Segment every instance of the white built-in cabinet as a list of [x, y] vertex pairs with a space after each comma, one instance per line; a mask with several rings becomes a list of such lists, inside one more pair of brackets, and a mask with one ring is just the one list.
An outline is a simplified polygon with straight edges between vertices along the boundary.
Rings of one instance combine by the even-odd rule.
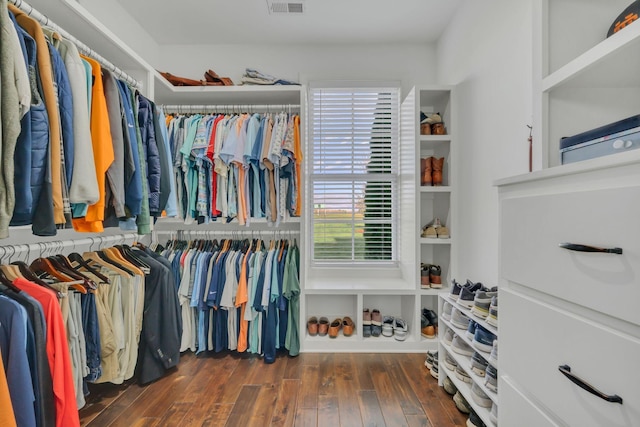
[[634, 367], [640, 355], [640, 319], [637, 308], [640, 286], [640, 225], [640, 154], [636, 150], [560, 166], [559, 141], [562, 136], [569, 136], [638, 114], [640, 89], [640, 24], [636, 22], [606, 39], [607, 30], [617, 17], [631, 2], [627, 0], [598, 1], [536, 0], [534, 4], [534, 143], [542, 144], [542, 171], [498, 181], [500, 234], [500, 293], [499, 424], [505, 426], [636, 426], [640, 417], [639, 375]]
[[559, 142], [561, 138], [573, 135], [635, 115], [640, 114], [640, 79], [637, 74], [640, 69], [640, 24], [635, 22], [607, 39], [607, 31], [620, 13], [630, 4], [630, 0], [585, 1], [567, 0], [534, 0], [533, 40], [534, 118], [534, 143], [542, 146], [542, 167], [551, 167], [559, 165]]

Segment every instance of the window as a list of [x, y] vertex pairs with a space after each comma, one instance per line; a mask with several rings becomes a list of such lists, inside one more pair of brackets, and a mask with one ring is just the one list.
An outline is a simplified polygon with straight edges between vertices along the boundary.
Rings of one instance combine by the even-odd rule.
[[312, 257], [314, 263], [348, 264], [359, 263], [368, 264], [391, 264], [396, 262], [396, 218], [398, 170], [399, 118], [399, 88], [314, 88], [310, 89], [310, 197], [313, 204], [312, 233]]

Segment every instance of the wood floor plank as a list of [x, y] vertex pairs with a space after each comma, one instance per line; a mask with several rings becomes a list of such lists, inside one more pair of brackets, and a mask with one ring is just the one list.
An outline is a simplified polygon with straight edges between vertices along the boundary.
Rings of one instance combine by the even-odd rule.
[[454, 426], [465, 425], [457, 420], [454, 420], [449, 412], [445, 410], [445, 406], [453, 407], [455, 411], [455, 405], [449, 396], [438, 386], [437, 382], [431, 375], [422, 362], [423, 356], [417, 355], [413, 355], [408, 359], [414, 363], [406, 363], [401, 366], [413, 391], [418, 398], [430, 423], [435, 426], [446, 425]]
[[378, 399], [375, 391], [369, 390], [361, 390], [358, 394], [360, 410], [362, 417], [363, 426], [370, 427], [385, 427], [386, 425]]
[[294, 425], [297, 399], [301, 384], [301, 381], [297, 379], [283, 379], [280, 385], [271, 421], [271, 425], [275, 427], [290, 427]]
[[248, 426], [253, 412], [252, 409], [262, 387], [258, 385], [243, 385], [233, 408], [233, 409], [229, 415], [226, 426], [233, 427], [244, 427]]
[[404, 415], [402, 407], [395, 392], [392, 382], [388, 373], [384, 371], [380, 372], [376, 372], [372, 374], [373, 380], [380, 405], [386, 424], [390, 426], [397, 426], [406, 425], [406, 419]]
[[251, 377], [253, 371], [257, 365], [263, 365], [257, 358], [247, 358], [249, 359], [244, 359], [239, 362], [237, 367], [232, 374], [218, 391], [218, 399], [216, 403], [235, 403], [237, 400], [243, 386], [247, 384], [247, 379]]
[[151, 417], [145, 417], [137, 420], [131, 427], [150, 427], [161, 426], [159, 418]]
[[183, 421], [186, 415], [189, 413], [193, 406], [193, 403], [187, 402], [175, 402], [167, 410], [162, 417], [160, 421], [160, 425], [164, 427], [178, 427], [186, 425]]
[[409, 427], [431, 427], [431, 425], [428, 420], [426, 416], [427, 415], [422, 414], [422, 415], [417, 414], [415, 415], [407, 415], [405, 416], [407, 420], [408, 424]]
[[261, 427], [270, 425], [277, 397], [278, 397], [276, 384], [268, 383], [262, 385], [258, 395], [253, 404], [251, 411], [252, 412], [249, 425], [254, 426], [259, 426]]
[[286, 364], [285, 371], [283, 375], [283, 379], [301, 379], [302, 367], [306, 358], [306, 353], [302, 353], [295, 357], [289, 357], [281, 359], [286, 360]]
[[357, 394], [357, 386], [353, 380], [347, 380], [341, 377], [336, 377], [336, 389], [339, 401], [339, 407], [340, 421], [342, 426], [357, 426], [362, 425], [362, 419]]
[[225, 426], [234, 406], [233, 404], [215, 404], [209, 408], [207, 416], [201, 424], [196, 423], [190, 424], [188, 422], [189, 418], [185, 416], [185, 420], [184, 426], [196, 427], [200, 426], [205, 427], [220, 427]]
[[318, 396], [318, 403], [317, 422], [319, 426], [341, 426], [339, 411], [339, 404], [337, 396], [323, 395]]
[[317, 408], [318, 401], [319, 381], [319, 365], [303, 365], [301, 392], [298, 401], [298, 408]]
[[284, 369], [286, 368], [286, 363], [280, 363], [278, 359], [275, 363], [267, 364], [262, 360], [257, 359], [255, 368], [252, 371], [245, 383], [248, 384], [265, 385], [278, 383], [281, 379], [284, 373]]
[[360, 390], [374, 390], [374, 386], [370, 374], [373, 357], [378, 357], [378, 354], [366, 353], [359, 353], [357, 354], [350, 354], [351, 364], [355, 370], [354, 378], [357, 384], [357, 388]]
[[318, 395], [334, 395], [336, 390], [335, 387], [336, 372], [335, 371], [335, 359], [334, 355], [328, 353], [323, 355], [320, 361], [319, 372], [319, 382]]
[[295, 427], [318, 427], [317, 418], [317, 408], [306, 408], [298, 407], [296, 411], [295, 424], [294, 422]]
[[388, 367], [389, 376], [392, 380], [393, 389], [401, 405], [405, 415], [426, 415], [419, 400], [413, 391], [404, 371], [403, 372], [402, 365], [412, 363], [411, 359], [404, 355], [398, 355], [387, 354], [381, 355]]

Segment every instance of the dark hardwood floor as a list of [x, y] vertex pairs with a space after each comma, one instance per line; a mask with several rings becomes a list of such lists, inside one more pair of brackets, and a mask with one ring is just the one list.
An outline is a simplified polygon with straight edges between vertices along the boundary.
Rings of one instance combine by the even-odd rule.
[[90, 427], [195, 426], [331, 426], [355, 427], [360, 426], [424, 426], [439, 427], [464, 426], [467, 417], [458, 411], [450, 396], [440, 387], [425, 367], [423, 354], [304, 353], [297, 357], [280, 356], [272, 365], [265, 365], [260, 357], [231, 353], [212, 356], [183, 355], [178, 368], [155, 383], [142, 387], [132, 382], [119, 386], [108, 384], [90, 385], [91, 394], [87, 398], [87, 405], [80, 411], [81, 425]]

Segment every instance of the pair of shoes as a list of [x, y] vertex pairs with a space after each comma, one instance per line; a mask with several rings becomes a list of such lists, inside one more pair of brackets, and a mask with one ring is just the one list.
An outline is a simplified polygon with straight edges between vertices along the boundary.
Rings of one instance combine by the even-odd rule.
[[474, 382], [471, 388], [472, 399], [473, 399], [475, 403], [484, 408], [490, 408], [493, 402], [485, 392], [481, 389], [479, 384]]
[[472, 309], [472, 314], [477, 317], [483, 319], [487, 319], [490, 313], [491, 305], [495, 297], [496, 306], [495, 312], [496, 314], [495, 319], [497, 324], [497, 301], [498, 291], [480, 290], [476, 292], [474, 299]]
[[497, 337], [481, 325], [477, 325], [475, 329], [474, 335], [472, 343], [475, 348], [479, 350], [487, 353], [491, 352], [493, 348], [493, 344]]
[[355, 327], [355, 325], [353, 321], [348, 315], [343, 318], [337, 318], [332, 321], [329, 327], [328, 333], [330, 338], [336, 338], [342, 328], [344, 337], [348, 337], [352, 335]]
[[460, 284], [454, 278], [452, 281], [452, 288], [449, 297], [463, 306], [470, 309], [473, 308], [475, 296], [477, 291], [493, 292], [497, 292], [497, 287], [486, 288], [481, 282], [475, 283], [468, 279], [464, 284]]
[[468, 414], [469, 414], [472, 409], [467, 401], [458, 390], [453, 397], [453, 399], [458, 410], [463, 413]]
[[381, 329], [382, 327], [382, 335], [388, 337], [389, 337], [393, 336], [394, 332], [394, 324], [395, 320], [393, 316], [390, 316], [387, 315], [383, 316], [382, 324]]
[[430, 374], [433, 378], [438, 379], [439, 375], [438, 356], [438, 352], [435, 352], [434, 356], [433, 363], [430, 369]]
[[471, 410], [470, 414], [469, 412], [469, 417], [466, 423], [466, 427], [486, 427], [486, 425], [482, 420], [477, 414], [475, 411]]
[[473, 372], [477, 375], [481, 377], [485, 377], [486, 371], [488, 364], [487, 360], [477, 351], [472, 354], [471, 360], [471, 368]]
[[439, 158], [432, 156], [420, 159], [420, 182], [421, 186], [441, 186], [443, 183], [443, 170], [445, 158]]
[[435, 238], [446, 239], [450, 238], [449, 230], [446, 226], [442, 225], [438, 218], [434, 218], [434, 219], [423, 227], [421, 233], [421, 237], [426, 238]]
[[444, 341], [447, 345], [451, 346], [454, 338], [455, 334], [453, 330], [449, 328], [446, 328], [445, 330], [444, 337]]
[[422, 135], [442, 135], [446, 134], [446, 130], [442, 121], [442, 119], [439, 113], [430, 114], [429, 116], [421, 112], [420, 133]]
[[329, 328], [329, 323], [328, 318], [324, 317], [317, 318], [315, 315], [309, 318], [307, 324], [307, 328], [309, 336], [314, 336], [318, 335], [323, 336], [327, 335]]
[[455, 395], [458, 390], [449, 377], [446, 377], [443, 384], [444, 390], [450, 395]]
[[438, 321], [438, 317], [435, 311], [429, 309], [423, 308], [421, 318], [421, 335], [426, 338], [431, 339], [435, 338], [437, 334]]
[[450, 371], [454, 372], [457, 368], [457, 363], [453, 357], [448, 353], [445, 353], [445, 357], [444, 362], [445, 360], [445, 365]]
[[441, 275], [441, 266], [437, 265], [421, 263], [421, 289], [427, 289], [431, 288], [438, 289], [442, 288]]
[[453, 307], [451, 313], [451, 322], [454, 327], [464, 331], [468, 330], [470, 320], [461, 310], [456, 307]]
[[406, 339], [408, 331], [408, 326], [406, 322], [401, 317], [396, 317], [393, 324], [394, 334], [394, 338], [398, 341], [403, 341]]
[[469, 374], [460, 366], [456, 366], [455, 370], [455, 374], [457, 378], [466, 383], [470, 384], [473, 382]]
[[209, 84], [223, 86], [233, 86], [234, 84], [230, 78], [226, 77], [221, 77], [214, 72], [213, 70], [209, 69], [204, 74], [205, 79]]
[[492, 349], [488, 360], [489, 364], [491, 364], [495, 367], [499, 366], [498, 365], [498, 341], [496, 338], [493, 343]]
[[424, 364], [427, 369], [431, 369], [435, 356], [438, 352], [433, 350], [432, 350], [427, 351], [427, 352]]
[[485, 378], [485, 384], [488, 389], [494, 392], [498, 393], [498, 382], [497, 377], [498, 375], [497, 368], [491, 364], [488, 364], [487, 366]]
[[230, 86], [235, 85], [229, 77], [220, 77], [212, 70], [207, 70], [204, 74], [205, 80], [196, 80], [177, 76], [167, 72], [159, 72], [162, 76], [174, 86]]
[[469, 357], [473, 354], [474, 351], [472, 347], [467, 344], [459, 335], [454, 335], [451, 346], [453, 351], [458, 354]]
[[489, 308], [489, 314], [486, 319], [487, 323], [497, 328], [498, 326], [498, 295], [495, 295], [495, 296], [491, 298], [491, 302]]
[[453, 307], [450, 303], [446, 302], [445, 302], [443, 306], [443, 310], [442, 317], [446, 320], [451, 320], [451, 315]]

